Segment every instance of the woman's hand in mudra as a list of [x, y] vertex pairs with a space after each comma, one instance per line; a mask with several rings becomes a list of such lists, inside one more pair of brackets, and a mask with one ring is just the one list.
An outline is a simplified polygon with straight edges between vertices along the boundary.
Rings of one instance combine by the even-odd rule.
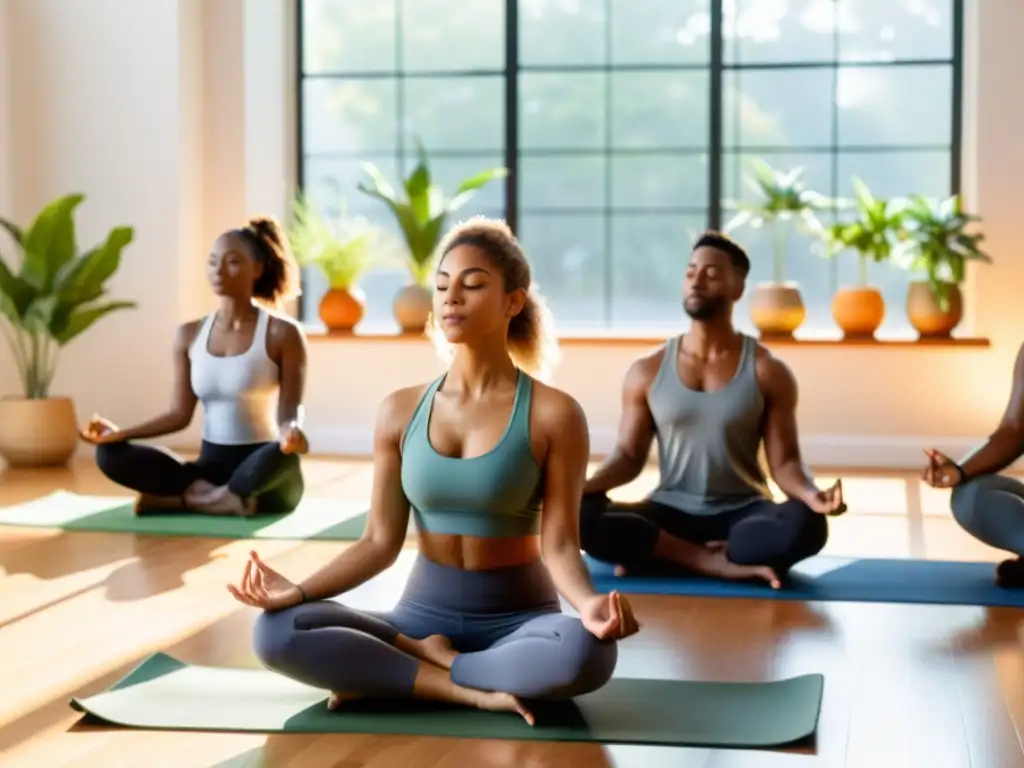
[[268, 611], [274, 611], [293, 606], [303, 602], [302, 591], [297, 586], [261, 560], [254, 550], [246, 563], [239, 586], [228, 584], [227, 589], [239, 602]]
[[297, 424], [291, 424], [282, 431], [279, 440], [279, 446], [282, 453], [287, 454], [304, 454], [308, 452], [309, 448], [308, 441], [302, 431]]
[[580, 609], [580, 617], [584, 627], [600, 640], [622, 639], [640, 631], [640, 626], [633, 616], [632, 609], [627, 600], [616, 591], [605, 594], [598, 594], [589, 599]]

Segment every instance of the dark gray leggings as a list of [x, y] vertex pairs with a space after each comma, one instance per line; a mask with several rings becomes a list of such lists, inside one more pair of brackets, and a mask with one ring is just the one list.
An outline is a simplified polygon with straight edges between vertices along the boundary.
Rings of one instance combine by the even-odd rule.
[[96, 462], [101, 471], [111, 480], [138, 493], [154, 496], [173, 497], [181, 496], [194, 481], [203, 480], [218, 486], [224, 485], [244, 500], [256, 497], [257, 513], [285, 513], [293, 511], [298, 505], [304, 493], [304, 481], [298, 455], [282, 453], [277, 442], [236, 445], [222, 445], [203, 441], [199, 455], [195, 461], [188, 462], [166, 449], [130, 442], [102, 444], [96, 448]]
[[1002, 475], [984, 475], [971, 480], [953, 489], [951, 496], [951, 505], [954, 518], [965, 530], [986, 544], [1024, 557], [1024, 484], [1020, 480]]
[[332, 601], [320, 601], [260, 615], [254, 629], [255, 654], [267, 668], [308, 685], [330, 691], [372, 697], [409, 697], [421, 662], [393, 646], [398, 633], [417, 640], [437, 633], [446, 636], [458, 652], [450, 673], [452, 682], [473, 689], [510, 693], [528, 699], [566, 699], [599, 689], [611, 678], [618, 659], [615, 641], [600, 641], [585, 628], [578, 618], [562, 613], [545, 566], [540, 560], [521, 566], [484, 571], [470, 571], [438, 565], [420, 555], [397, 607], [388, 613], [359, 612]]

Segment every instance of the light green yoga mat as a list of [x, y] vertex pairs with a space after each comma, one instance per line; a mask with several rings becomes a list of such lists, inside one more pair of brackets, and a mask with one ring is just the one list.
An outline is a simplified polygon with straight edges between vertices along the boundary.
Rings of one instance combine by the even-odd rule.
[[361, 536], [367, 521], [367, 505], [365, 501], [325, 498], [308, 498], [292, 513], [281, 515], [261, 515], [250, 518], [205, 515], [188, 512], [161, 512], [135, 516], [133, 498], [83, 495], [61, 490], [22, 504], [0, 508], [0, 525], [49, 527], [72, 531], [122, 532], [146, 535], [164, 535], [240, 539], [285, 539], [356, 540]]
[[816, 673], [768, 683], [728, 683], [630, 679], [614, 679], [601, 690], [567, 703], [532, 707], [538, 723], [532, 728], [515, 713], [491, 712], [413, 701], [350, 701], [338, 712], [326, 710], [326, 693], [265, 670], [217, 668], [190, 665], [157, 652], [109, 690], [69, 702], [73, 708], [108, 724], [142, 729], [258, 732], [395, 734], [518, 740], [544, 740], [631, 744], [764, 748], [788, 745], [809, 738], [817, 729], [824, 679]]

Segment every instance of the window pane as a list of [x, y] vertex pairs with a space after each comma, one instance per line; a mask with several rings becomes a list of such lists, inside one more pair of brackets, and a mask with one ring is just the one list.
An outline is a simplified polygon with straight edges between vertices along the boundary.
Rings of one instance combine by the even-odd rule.
[[[454, 157], [450, 156], [429, 156], [429, 161], [432, 178], [443, 190], [447, 197], [453, 196], [461, 183], [467, 179], [487, 170], [504, 165], [504, 159], [501, 153], [487, 153], [485, 154]], [[448, 226], [475, 215], [491, 214], [487, 212], [500, 211], [500, 216], [504, 217], [505, 201], [505, 179], [496, 179], [478, 190], [463, 207], [455, 213]], [[415, 156], [407, 155], [405, 162], [406, 173], [411, 173], [416, 161]]]
[[708, 62], [710, 55], [710, 21], [709, 0], [644, 0], [640, 3], [633, 0], [611, 0], [612, 60], [614, 64], [699, 64]]
[[359, 153], [378, 151], [395, 152], [397, 140], [397, 119], [396, 114], [397, 92], [396, 81], [390, 78], [358, 79], [339, 79], [305, 80], [303, 84], [303, 151], [309, 153], [336, 152]]
[[831, 145], [833, 102], [833, 71], [827, 67], [798, 70], [726, 71], [723, 76], [723, 143], [726, 148], [743, 147], [811, 148]]
[[606, 35], [605, 0], [575, 0], [569, 3], [562, 0], [521, 0], [518, 7], [519, 25], [519, 63], [528, 66], [560, 66], [590, 64], [602, 64], [606, 62], [605, 39]]
[[606, 142], [605, 119], [605, 73], [524, 73], [519, 76], [519, 111], [520, 145], [524, 150], [544, 148], [568, 150], [604, 147]]
[[[772, 152], [766, 153], [741, 153], [727, 152], [723, 154], [722, 169], [722, 188], [724, 200], [756, 201], [757, 196], [745, 180], [750, 171], [751, 162], [756, 158], [763, 160], [777, 171], [788, 171], [797, 167], [804, 167], [802, 179], [806, 187], [825, 195], [832, 195], [832, 154], [826, 151], [805, 153]], [[723, 224], [735, 213], [723, 208]]]
[[915, 194], [936, 197], [944, 197], [951, 194], [951, 155], [949, 151], [884, 151], [856, 153], [841, 151], [838, 156], [838, 173], [839, 195], [848, 197], [853, 194], [851, 184], [853, 176], [859, 176], [876, 196], [889, 198]]
[[701, 71], [652, 72], [611, 72], [612, 102], [612, 146], [616, 148], [645, 148], [657, 149], [683, 147], [704, 148], [708, 145], [709, 127], [709, 74]]
[[953, 54], [953, 0], [838, 0], [839, 30], [839, 59], [844, 60], [942, 59], [950, 59]]
[[708, 204], [708, 172], [706, 155], [686, 154], [642, 154], [612, 156], [612, 205], [617, 208], [676, 209], [683, 208], [706, 209]]
[[524, 154], [520, 156], [519, 179], [519, 196], [523, 212], [542, 209], [602, 208], [606, 206], [605, 192], [606, 184], [605, 173], [606, 163], [604, 155], [566, 156], [549, 155], [533, 156]]
[[302, 41], [304, 69], [306, 73], [392, 71], [396, 68], [395, 13], [395, 0], [304, 0], [302, 7]]
[[726, 64], [743, 64], [784, 62], [831, 61], [834, 57], [835, 0], [723, 0], [723, 57]]
[[840, 69], [836, 99], [839, 109], [838, 136], [840, 144], [856, 146], [891, 145], [948, 145], [951, 140], [952, 112], [952, 68], [949, 64], [917, 67], [906, 66], [854, 67]]
[[659, 328], [679, 326], [682, 322], [681, 287], [687, 259], [696, 238], [707, 226], [707, 214], [632, 214], [614, 213], [612, 220], [612, 320], [615, 328]]
[[[505, 47], [505, 0], [473, 0], [469, 2], [456, 2], [452, 0], [401, 0], [402, 26], [402, 66], [408, 71], [422, 71], [504, 69]], [[370, 8], [379, 0], [362, 0], [363, 8]]]
[[392, 185], [399, 184], [396, 158], [391, 154], [340, 158], [318, 156], [306, 157], [304, 165], [304, 192], [326, 210], [340, 210], [343, 202], [347, 202], [347, 210], [353, 214], [364, 215], [368, 211], [376, 211], [382, 206], [381, 202], [358, 190], [357, 185], [366, 178], [361, 168], [362, 162], [371, 162], [378, 167]]
[[519, 237], [530, 259], [534, 279], [539, 290], [547, 299], [559, 328], [605, 328], [605, 303], [606, 271], [603, 216], [587, 214], [561, 215], [537, 213], [521, 214], [519, 221]]
[[504, 80], [501, 76], [478, 77], [455, 77], [440, 78], [408, 78], [404, 84], [406, 120], [405, 133], [411, 147], [413, 138], [420, 137], [429, 151], [459, 150], [464, 151], [486, 150], [500, 151], [504, 144]]

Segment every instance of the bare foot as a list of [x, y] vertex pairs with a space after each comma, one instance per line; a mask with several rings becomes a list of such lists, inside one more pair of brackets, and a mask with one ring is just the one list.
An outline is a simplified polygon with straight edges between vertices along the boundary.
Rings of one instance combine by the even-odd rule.
[[454, 661], [458, 654], [453, 648], [451, 641], [445, 636], [439, 634], [430, 636], [418, 641], [413, 641], [416, 655], [420, 658], [430, 662], [446, 670], [450, 670]]
[[511, 694], [494, 692], [477, 692], [478, 696], [474, 698], [473, 705], [481, 710], [515, 712], [522, 716], [530, 727], [535, 726], [535, 718], [532, 712], [527, 709], [520, 700]]
[[327, 701], [327, 706], [328, 710], [333, 711], [339, 709], [344, 702], [358, 698], [360, 697], [354, 694], [345, 693], [331, 692], [331, 693]]
[[255, 499], [251, 499], [247, 502], [243, 502], [242, 498], [222, 487], [203, 504], [195, 507], [196, 511], [214, 515], [227, 515], [247, 517], [252, 516], [255, 511]]
[[218, 496], [227, 491], [226, 486], [217, 486], [204, 480], [196, 480], [185, 491], [184, 496], [186, 503], [191, 507], [200, 507], [211, 502]]

